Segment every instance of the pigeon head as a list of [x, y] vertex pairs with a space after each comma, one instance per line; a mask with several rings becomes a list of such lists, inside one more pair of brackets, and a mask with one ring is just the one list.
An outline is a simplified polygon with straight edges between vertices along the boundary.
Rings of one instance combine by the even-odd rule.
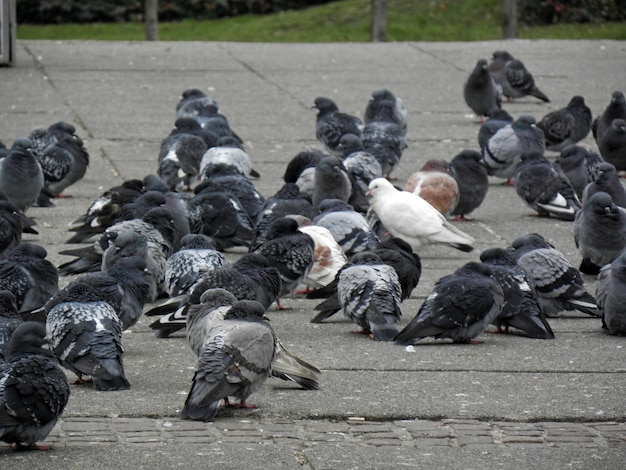
[[224, 316], [224, 320], [230, 320], [259, 321], [268, 321], [269, 319], [264, 316], [265, 308], [259, 302], [251, 300], [242, 300], [236, 302], [226, 313]]
[[611, 123], [611, 127], [613, 128], [615, 132], [622, 134], [626, 133], [626, 121], [623, 119], [614, 119]]
[[500, 120], [504, 121], [513, 122], [513, 118], [506, 110], [499, 108], [493, 108], [487, 112], [487, 115], [488, 119]]
[[267, 232], [266, 239], [270, 240], [286, 235], [298, 232], [298, 222], [292, 218], [286, 217], [282, 217], [284, 218], [279, 218], [273, 221], [270, 225]]
[[338, 107], [335, 102], [330, 99], [326, 97], [317, 97], [314, 102], [313, 108], [318, 109], [319, 112], [318, 115], [323, 115], [332, 112], [338, 111]]
[[577, 108], [583, 106], [585, 106], [585, 102], [583, 97], [579, 95], [576, 95], [571, 99], [567, 106], [568, 109]]
[[502, 50], [498, 50], [494, 52], [492, 56], [493, 60], [498, 60], [509, 61], [514, 59], [514, 58], [508, 51]]
[[204, 97], [208, 96], [205, 93], [200, 90], [195, 88], [190, 88], [192, 89], [187, 89], [182, 92], [182, 98], [183, 100], [187, 100], [193, 98], [197, 98]]
[[181, 240], [181, 249], [216, 249], [215, 240], [211, 237], [207, 235], [203, 234], [197, 234], [191, 233], [184, 236]]
[[590, 196], [587, 203], [593, 212], [594, 212], [603, 216], [613, 217], [618, 215], [619, 211], [618, 207], [614, 204], [612, 198], [608, 193], [600, 191]]
[[371, 181], [368, 187], [369, 189], [367, 194], [375, 197], [380, 194], [389, 193], [392, 191], [396, 191], [396, 189], [387, 179], [383, 178], [376, 178]]
[[368, 252], [360, 252], [353, 255], [350, 259], [350, 263], [356, 265], [379, 265], [383, 263], [380, 257], [374, 253]]
[[387, 89], [377, 89], [379, 90], [375, 90], [372, 94], [373, 99], [378, 101], [379, 100], [386, 100], [395, 101], [396, 97], [395, 96], [392, 92]]
[[194, 289], [189, 298], [189, 303], [194, 304], [202, 303], [208, 306], [215, 307], [230, 305], [234, 305], [237, 301], [236, 297], [228, 290], [220, 288], [210, 288], [197, 293], [197, 291], [203, 289]]
[[39, 322], [29, 321], [21, 324], [15, 329], [11, 337], [10, 346], [11, 354], [13, 358], [18, 357], [24, 353], [41, 353], [43, 347], [47, 342], [45, 325]]

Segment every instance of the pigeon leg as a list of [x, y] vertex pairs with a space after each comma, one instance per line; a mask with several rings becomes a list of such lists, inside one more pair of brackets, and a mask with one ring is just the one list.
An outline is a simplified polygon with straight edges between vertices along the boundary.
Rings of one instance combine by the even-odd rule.
[[56, 195], [56, 198], [62, 199], [63, 198], [73, 198], [73, 195], [65, 194], [60, 194]]
[[285, 310], [291, 310], [291, 307], [284, 305], [281, 304], [279, 299], [277, 297], [276, 302], [276, 309], [280, 311]]
[[458, 216], [454, 216], [453, 220], [458, 221], [470, 221], [474, 220], [473, 218], [462, 215], [456, 215]]
[[87, 378], [86, 379], [81, 376], [78, 376], [74, 381], [70, 382], [70, 385], [82, 385], [92, 383], [92, 379], [91, 377]]
[[367, 328], [361, 328], [363, 329], [351, 331], [351, 333], [355, 334], [366, 335], [370, 335], [372, 332]]
[[38, 445], [36, 444], [26, 445], [19, 443], [15, 443], [10, 446], [17, 451], [24, 451], [33, 450], [46, 451], [51, 449], [51, 445]]
[[305, 295], [315, 290], [308, 286], [307, 286], [304, 288], [299, 290], [295, 290], [294, 293], [294, 294], [299, 295]]

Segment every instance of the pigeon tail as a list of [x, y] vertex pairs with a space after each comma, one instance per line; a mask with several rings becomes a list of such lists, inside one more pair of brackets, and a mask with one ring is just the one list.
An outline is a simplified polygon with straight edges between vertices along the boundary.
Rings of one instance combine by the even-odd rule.
[[308, 390], [315, 390], [319, 389], [318, 375], [321, 373], [319, 369], [313, 365], [303, 360], [285, 349], [279, 341], [277, 340], [275, 356], [272, 365], [272, 376], [284, 380], [293, 382]]
[[320, 310], [320, 313], [315, 316], [311, 321], [311, 323], [320, 323], [324, 320], [330, 317], [340, 310], [341, 310], [341, 306], [339, 302], [338, 296], [335, 294], [319, 304], [315, 308], [315, 310]]
[[545, 318], [534, 315], [516, 315], [506, 320], [509, 325], [522, 331], [531, 338], [540, 339], [554, 339], [555, 337], [553, 331]]
[[530, 95], [539, 99], [549, 104], [550, 100], [540, 89], [539, 89], [535, 86], [529, 93]]

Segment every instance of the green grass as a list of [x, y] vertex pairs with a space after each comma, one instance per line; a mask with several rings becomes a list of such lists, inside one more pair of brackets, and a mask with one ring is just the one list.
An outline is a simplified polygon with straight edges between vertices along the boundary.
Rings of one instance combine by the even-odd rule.
[[[370, 40], [370, 0], [343, 0], [307, 9], [262, 16], [251, 15], [215, 20], [186, 20], [179, 22], [159, 23], [159, 39], [166, 41], [180, 40], [262, 42], [366, 42]], [[502, 0], [459, 0], [446, 2], [434, 0], [388, 0], [388, 41], [465, 41], [501, 39], [501, 12]], [[17, 26], [17, 38], [22, 39], [39, 39], [118, 40], [141, 41], [145, 36], [143, 23], [97, 23], [91, 24], [35, 25], [21, 24]], [[523, 38], [540, 39], [626, 39], [626, 23], [596, 23], [590, 24], [570, 24], [541, 27], [526, 27], [519, 24], [519, 36]]]

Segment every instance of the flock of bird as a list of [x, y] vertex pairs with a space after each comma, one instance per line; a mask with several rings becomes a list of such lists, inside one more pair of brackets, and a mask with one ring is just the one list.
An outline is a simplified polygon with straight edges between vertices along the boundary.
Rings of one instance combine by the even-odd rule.
[[[521, 61], [504, 51], [495, 51], [491, 63], [481, 58], [463, 86], [465, 102], [483, 120], [477, 137], [479, 150], [465, 149], [449, 161], [431, 160], [408, 178], [405, 188], [394, 187], [394, 172], [407, 146], [408, 113], [402, 100], [386, 89], [374, 91], [361, 117], [345, 113], [328, 97], [316, 97], [315, 135], [325, 150], [302, 150], [286, 164], [283, 187], [267, 198], [258, 191], [253, 180], [259, 177], [241, 139], [213, 99], [196, 89], [185, 90], [177, 106], [174, 128], [162, 141], [155, 173], [114, 186], [101, 194], [71, 225], [69, 242], [82, 246], [60, 252], [74, 258], [56, 267], [48, 259], [44, 247], [21, 241], [22, 233], [36, 233], [36, 224], [25, 214], [33, 204], [46, 206], [85, 174], [90, 157], [73, 127], [63, 121], [14, 141], [11, 149], [1, 147], [0, 168], [0, 440], [31, 449], [49, 433], [69, 400], [70, 387], [59, 364], [99, 391], [130, 389], [124, 370], [122, 332], [136, 324], [142, 314], [158, 317], [150, 325], [161, 338], [183, 329], [198, 362], [181, 416], [186, 419], [213, 421], [221, 406], [250, 407], [246, 400], [270, 376], [293, 382], [306, 389], [318, 389], [320, 369], [286, 350], [265, 317], [271, 305], [284, 309], [284, 298], [294, 293], [319, 300], [313, 322], [321, 322], [340, 311], [368, 337], [408, 347], [427, 337], [470, 343], [492, 324], [503, 332], [513, 328], [532, 338], [554, 339], [548, 319], [572, 309], [600, 319], [610, 334], [626, 334], [626, 194], [617, 173], [626, 169], [626, 105], [622, 91], [615, 91], [606, 109], [594, 120], [582, 97], [575, 96], [567, 106], [537, 119], [527, 114], [514, 119], [501, 108], [503, 96], [511, 100], [529, 96], [549, 102]], [[538, 215], [573, 221], [574, 238], [584, 261], [578, 269], [539, 234], [522, 235], [506, 247], [483, 250], [478, 261], [471, 261], [438, 280], [414, 317], [403, 329], [399, 329], [403, 303], [421, 279], [420, 249], [429, 244], [442, 244], [468, 253], [476, 241], [452, 220], [464, 220], [485, 201], [491, 176], [505, 180]], [[599, 275], [595, 296], [586, 290], [581, 273]], [[248, 251], [229, 264], [223, 253], [236, 246]], [[599, 151], [577, 145], [592, 131]], [[59, 289], [59, 276], [75, 276]], [[559, 152], [554, 162], [545, 157], [546, 151]]]

